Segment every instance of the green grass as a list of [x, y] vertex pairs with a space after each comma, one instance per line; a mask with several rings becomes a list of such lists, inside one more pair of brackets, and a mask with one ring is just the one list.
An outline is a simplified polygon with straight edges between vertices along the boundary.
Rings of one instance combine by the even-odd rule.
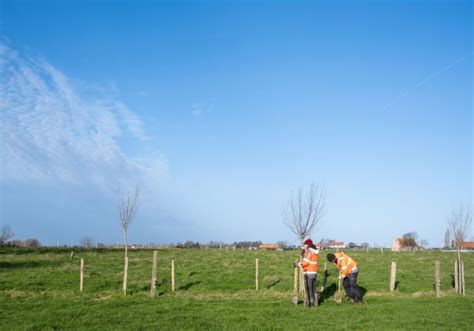
[[[129, 295], [125, 298], [122, 292], [123, 251], [106, 249], [76, 250], [74, 262], [69, 261], [70, 249], [31, 249], [0, 249], [0, 330], [75, 329], [192, 329], [211, 330], [272, 329], [310, 329], [324, 327], [331, 329], [438, 329], [471, 330], [474, 323], [474, 253], [463, 254], [467, 293], [465, 297], [455, 295], [452, 289], [452, 274], [456, 254], [437, 252], [394, 253], [375, 251], [345, 252], [358, 261], [360, 269], [359, 284], [365, 293], [364, 306], [353, 306], [345, 302], [337, 306], [333, 299], [337, 276], [335, 268], [329, 265], [330, 276], [321, 306], [310, 310], [291, 305], [293, 282], [293, 262], [299, 253], [294, 251], [279, 251], [275, 252], [189, 249], [158, 250], [158, 294], [156, 298], [149, 297], [153, 250], [133, 250], [129, 252]], [[442, 298], [434, 298], [434, 260], [439, 260], [441, 265]], [[391, 260], [397, 262], [397, 289], [394, 294], [388, 291]], [[79, 270], [80, 258], [85, 258], [84, 293], [79, 293]], [[171, 292], [171, 259], [176, 261], [176, 292]], [[260, 291], [255, 291], [255, 260], [258, 256], [260, 267]], [[320, 269], [324, 268], [325, 251], [320, 256]]]

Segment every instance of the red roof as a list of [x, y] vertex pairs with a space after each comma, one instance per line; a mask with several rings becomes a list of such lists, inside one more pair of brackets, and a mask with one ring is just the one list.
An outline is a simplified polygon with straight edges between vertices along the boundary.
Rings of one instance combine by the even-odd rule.
[[472, 242], [464, 242], [460, 243], [459, 247], [462, 248], [474, 248], [474, 242], [470, 241]]

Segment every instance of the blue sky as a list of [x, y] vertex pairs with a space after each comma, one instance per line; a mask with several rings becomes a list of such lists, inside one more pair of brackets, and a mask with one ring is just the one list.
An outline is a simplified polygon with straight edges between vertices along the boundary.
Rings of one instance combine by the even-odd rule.
[[141, 242], [276, 240], [296, 241], [283, 224], [281, 211], [292, 192], [313, 182], [326, 185], [328, 211], [313, 236], [389, 246], [394, 237], [413, 230], [435, 247], [442, 244], [448, 214], [460, 203], [472, 203], [472, 90], [473, 7], [469, 1], [357, 1], [335, 2], [311, 1], [242, 1], [238, 2], [142, 1], [1, 1], [1, 44], [0, 63], [2, 92], [0, 96], [1, 144], [1, 223], [11, 225], [19, 238], [36, 237], [46, 244], [77, 243], [84, 235], [110, 244], [121, 240], [115, 200], [117, 187], [141, 186], [141, 209], [129, 231], [130, 241]]

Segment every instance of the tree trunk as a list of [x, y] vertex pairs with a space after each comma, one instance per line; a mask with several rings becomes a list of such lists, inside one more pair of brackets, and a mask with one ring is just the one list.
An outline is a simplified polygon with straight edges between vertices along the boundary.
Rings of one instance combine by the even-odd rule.
[[435, 289], [436, 297], [439, 298], [440, 296], [440, 265], [439, 261], [435, 261]]
[[125, 245], [125, 254], [124, 258], [126, 258], [128, 255], [128, 248], [127, 235], [126, 230], [123, 230], [123, 237]]
[[[305, 292], [304, 281], [303, 270], [301, 266], [299, 268], [299, 287], [300, 293], [302, 293], [304, 298]], [[300, 240], [301, 246], [303, 246], [304, 240], [304, 236], [299, 238], [301, 239]], [[301, 263], [303, 259], [303, 253], [300, 252], [300, 257], [299, 262]]]
[[127, 294], [128, 282], [128, 261], [129, 263], [128, 257], [125, 257], [124, 275], [123, 278], [123, 291], [125, 295]]

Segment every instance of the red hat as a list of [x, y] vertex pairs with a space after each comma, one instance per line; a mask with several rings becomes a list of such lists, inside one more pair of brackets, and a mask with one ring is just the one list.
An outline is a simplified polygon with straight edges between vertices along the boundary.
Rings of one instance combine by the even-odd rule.
[[311, 239], [306, 239], [308, 240], [304, 241], [304, 245], [311, 246], [313, 245], [313, 243]]

